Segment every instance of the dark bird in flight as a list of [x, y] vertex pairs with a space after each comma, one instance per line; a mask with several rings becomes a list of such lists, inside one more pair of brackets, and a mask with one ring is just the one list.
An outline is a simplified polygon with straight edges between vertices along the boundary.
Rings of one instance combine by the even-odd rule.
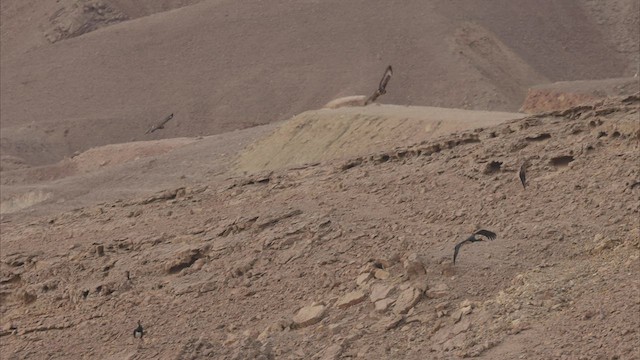
[[144, 334], [144, 330], [142, 326], [140, 321], [138, 321], [138, 325], [136, 329], [133, 332], [134, 337], [142, 339], [142, 338]]
[[365, 101], [365, 106], [373, 102], [380, 96], [386, 93], [386, 87], [391, 77], [392, 73], [392, 68], [390, 64], [386, 69], [386, 70], [379, 84], [379, 86], [377, 90]]
[[465, 240], [457, 244], [455, 247], [453, 259], [453, 263], [455, 264], [458, 253], [461, 247], [467, 243], [477, 242], [480, 241], [484, 241], [482, 240], [484, 239], [476, 237], [479, 235], [483, 236], [489, 239], [489, 240], [493, 240], [496, 238], [496, 234], [494, 232], [486, 230], [479, 230]]
[[171, 114], [164, 118], [161, 122], [157, 124], [152, 126], [145, 134], [149, 134], [154, 132], [155, 131], [160, 129], [164, 129], [164, 125], [170, 120], [173, 118], [174, 114], [172, 112]]
[[526, 169], [527, 165], [526, 160], [521, 166], [519, 172], [519, 177], [524, 189], [526, 189]]

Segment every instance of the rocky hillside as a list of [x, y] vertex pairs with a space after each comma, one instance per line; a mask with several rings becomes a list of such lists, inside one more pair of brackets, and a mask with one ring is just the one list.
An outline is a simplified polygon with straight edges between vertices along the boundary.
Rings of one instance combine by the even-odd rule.
[[[483, 128], [445, 134], [419, 143], [347, 159], [169, 189], [151, 196], [101, 203], [43, 216], [3, 216], [0, 291], [1, 337], [0, 350], [6, 358], [110, 358], [117, 359], [170, 358], [275, 359], [404, 358], [408, 359], [477, 357], [489, 359], [592, 358], [637, 359], [640, 339], [640, 292], [637, 276], [640, 271], [640, 170], [638, 166], [640, 100], [637, 95], [522, 118]], [[455, 264], [451, 263], [454, 245], [480, 228], [497, 232], [497, 239], [463, 246]], [[526, 190], [516, 174], [526, 160]], [[132, 336], [139, 320], [145, 331], [141, 340]]]
[[590, 103], [610, 97], [623, 96], [634, 94], [640, 91], [640, 80], [637, 76], [628, 78], [623, 78], [595, 80], [570, 81], [539, 85], [530, 88], [522, 106], [520, 110], [526, 113], [539, 113], [558, 110]]

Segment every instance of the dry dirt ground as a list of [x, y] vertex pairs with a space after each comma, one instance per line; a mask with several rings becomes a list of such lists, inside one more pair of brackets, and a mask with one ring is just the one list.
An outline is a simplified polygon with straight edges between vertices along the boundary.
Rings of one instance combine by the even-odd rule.
[[[309, 1], [273, 0], [2, 0], [0, 4], [0, 358], [221, 359], [459, 358], [510, 359], [640, 359], [640, 117], [639, 113], [640, 1], [549, 0]], [[398, 105], [352, 106], [373, 92], [384, 68], [391, 63], [395, 72], [382, 101]], [[495, 231], [498, 239], [464, 245], [454, 266], [452, 259], [454, 245], [479, 228]], [[145, 130], [170, 113], [176, 114], [164, 129], [145, 136]], [[516, 174], [526, 160], [527, 184], [524, 189]], [[142, 340], [132, 335], [139, 320], [144, 328]]]
[[[362, 148], [362, 154], [350, 156], [348, 150], [338, 158], [242, 175], [241, 161], [210, 166], [225, 174], [202, 179], [167, 179], [174, 185], [148, 196], [129, 195], [95, 204], [88, 197], [81, 206], [63, 212], [64, 204], [37, 205], [3, 214], [0, 271], [1, 354], [7, 359], [40, 358], [310, 359], [371, 358], [406, 359], [478, 357], [488, 359], [637, 359], [640, 340], [640, 169], [638, 165], [640, 134], [640, 100], [637, 94], [531, 116], [497, 114], [493, 123], [450, 130], [439, 134], [425, 132], [423, 141], [387, 144], [378, 151]], [[124, 166], [169, 156], [214, 138], [172, 140], [139, 149], [157, 149], [139, 159], [112, 151], [91, 150], [69, 161], [96, 155], [122, 164], [77, 168], [69, 179], [106, 174], [106, 183], [137, 177], [142, 186], [157, 187], [155, 173], [137, 174]], [[280, 133], [301, 119], [295, 118], [272, 129], [254, 129], [257, 142], [223, 136], [218, 141], [230, 140], [244, 156], [258, 147], [282, 146]], [[451, 263], [454, 245], [480, 227], [497, 232], [497, 239], [463, 246], [455, 265]], [[526, 190], [516, 176], [524, 160], [528, 162]], [[139, 320], [146, 331], [140, 340], [132, 335]], [[312, 125], [321, 120], [322, 110], [306, 119]], [[164, 167], [180, 167], [184, 154]], [[359, 116], [377, 126], [368, 113]], [[375, 106], [383, 114], [389, 107]], [[50, 186], [45, 180], [33, 186]]]

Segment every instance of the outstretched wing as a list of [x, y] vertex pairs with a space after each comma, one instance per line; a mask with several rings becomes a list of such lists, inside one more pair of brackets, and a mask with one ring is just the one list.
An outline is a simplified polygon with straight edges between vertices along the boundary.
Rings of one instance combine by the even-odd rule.
[[525, 189], [526, 189], [526, 162], [522, 164], [519, 171], [519, 177], [522, 184]]
[[468, 242], [469, 242], [469, 238], [457, 244], [454, 249], [453, 263], [455, 264], [457, 256], [458, 256], [459, 251], [462, 246]]
[[494, 232], [486, 230], [479, 230], [474, 233], [476, 235], [481, 235], [486, 237], [490, 240], [494, 240], [497, 236]]
[[164, 118], [159, 124], [155, 125], [154, 125], [144, 134], [149, 134], [154, 132], [155, 131], [160, 129], [164, 129], [164, 125], [170, 120], [173, 118], [174, 114], [172, 112], [171, 114]]
[[380, 91], [378, 90], [376, 90], [365, 102], [364, 104], [365, 106], [369, 104], [374, 102], [380, 95]]
[[386, 70], [380, 82], [379, 87], [379, 91], [383, 93], [385, 93], [386, 89], [386, 87], [390, 79], [393, 72], [390, 64], [386, 69]]
[[172, 112], [171, 114], [164, 119], [158, 126], [159, 127], [163, 127], [168, 121], [172, 119], [174, 115], [173, 114]]

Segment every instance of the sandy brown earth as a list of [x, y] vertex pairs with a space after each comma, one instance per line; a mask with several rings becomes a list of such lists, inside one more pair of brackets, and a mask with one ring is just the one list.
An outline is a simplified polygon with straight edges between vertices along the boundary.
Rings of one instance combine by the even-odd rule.
[[[640, 327], [640, 169], [638, 165], [640, 100], [637, 95], [544, 114], [507, 119], [479, 128], [462, 129], [360, 156], [242, 176], [224, 176], [168, 188], [154, 194], [83, 205], [69, 211], [25, 209], [2, 216], [1, 297], [1, 352], [8, 358], [172, 358], [271, 359], [405, 358], [409, 359], [478, 357], [488, 359], [633, 359], [639, 357]], [[455, 266], [451, 262], [453, 246], [479, 227], [497, 232], [497, 240], [463, 246]], [[154, 153], [145, 159], [162, 158], [209, 139], [185, 141], [164, 154]], [[528, 160], [526, 191], [516, 177], [524, 160]], [[132, 335], [139, 319], [146, 331], [142, 340]], [[261, 133], [262, 144], [287, 125]], [[97, 150], [78, 155], [77, 160], [101, 152]]]
[[[353, 1], [144, 0], [2, 0], [0, 12], [0, 358], [214, 359], [457, 359], [640, 359], [640, 81], [640, 3], [636, 0], [509, 1], [505, 0]], [[362, 107], [389, 63], [395, 72], [380, 103]], [[495, 231], [498, 239], [465, 245], [453, 265], [453, 246], [480, 228]], [[175, 116], [164, 128], [148, 135], [145, 131], [172, 112]], [[139, 320], [144, 328], [143, 339], [133, 337]], [[526, 190], [517, 175], [525, 162]]]
[[[115, 0], [3, 0], [0, 9], [0, 118], [1, 155], [34, 167], [55, 162], [95, 146], [144, 140], [217, 134], [284, 119], [321, 106], [338, 97], [372, 93], [384, 68], [391, 63], [396, 71], [382, 102], [395, 104], [447, 107], [481, 110], [518, 111], [530, 86], [549, 82], [633, 76], [638, 70], [640, 9], [637, 0], [616, 0], [605, 3], [587, 0], [550, 1], [450, 0], [374, 2], [363, 0], [340, 1], [158, 0], [129, 1]], [[145, 137], [145, 130], [170, 113], [176, 114], [165, 130]]]

